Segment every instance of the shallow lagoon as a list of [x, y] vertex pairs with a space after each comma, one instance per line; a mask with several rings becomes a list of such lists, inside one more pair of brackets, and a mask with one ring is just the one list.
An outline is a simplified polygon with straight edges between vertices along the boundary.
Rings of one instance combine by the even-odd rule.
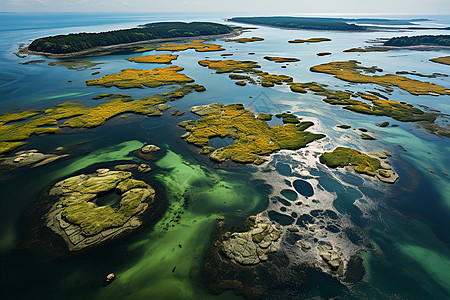
[[[202, 59], [222, 59], [221, 52], [203, 53], [188, 50], [172, 63], [185, 68], [184, 73], [206, 87], [207, 92], [191, 94], [168, 104], [187, 113], [180, 117], [172, 117], [169, 111], [159, 118], [126, 115], [114, 118], [97, 129], [65, 130], [57, 135], [31, 138], [25, 148], [48, 152], [60, 145], [72, 150], [72, 157], [39, 168], [0, 173], [0, 212], [1, 287], [8, 298], [54, 298], [145, 299], [151, 295], [157, 299], [178, 298], [237, 298], [232, 291], [213, 297], [202, 285], [203, 254], [211, 245], [211, 237], [218, 216], [225, 216], [229, 231], [241, 231], [245, 218], [267, 208], [279, 214], [282, 206], [290, 213], [302, 214], [302, 207], [284, 205], [282, 201], [272, 202], [270, 196], [297, 195], [293, 187], [288, 187], [284, 181], [305, 180], [313, 187], [316, 199], [330, 199], [341, 217], [347, 217], [363, 231], [365, 244], [371, 244], [374, 250], [366, 250], [363, 255], [366, 274], [363, 280], [349, 289], [328, 289], [329, 279], [310, 273], [311, 282], [305, 284], [299, 297], [330, 297], [339, 295], [350, 298], [413, 298], [443, 299], [450, 295], [448, 272], [450, 257], [450, 178], [442, 173], [450, 173], [450, 140], [432, 136], [411, 124], [398, 122], [388, 118], [361, 115], [324, 103], [319, 96], [294, 94], [285, 85], [272, 88], [250, 85], [239, 87], [224, 74], [218, 74], [196, 63]], [[23, 248], [25, 220], [47, 186], [69, 175], [126, 162], [142, 162], [130, 153], [145, 142], [162, 146], [163, 152], [152, 166], [154, 170], [143, 177], [167, 195], [167, 210], [156, 223], [150, 224], [135, 234], [100, 248], [74, 255]], [[2, 21], [0, 63], [1, 112], [18, 107], [46, 108], [63, 101], [76, 100], [89, 106], [100, 103], [90, 97], [104, 93], [126, 93], [138, 98], [168, 91], [170, 87], [121, 90], [115, 88], [87, 87], [84, 82], [129, 67], [145, 69], [160, 67], [156, 64], [136, 65], [124, 60], [137, 54], [94, 57], [91, 61], [100, 63], [100, 75], [91, 75], [92, 70], [77, 71], [58, 66], [47, 66], [48, 62], [26, 65], [18, 63], [39, 58], [21, 59], [12, 54], [20, 43], [37, 37], [62, 33], [123, 28], [158, 20], [199, 20], [220, 21], [223, 16], [188, 15], [122, 16], [109, 14], [53, 16], [9, 14]], [[449, 73], [449, 66], [428, 62], [429, 58], [448, 55], [446, 51], [359, 53], [342, 53], [346, 49], [363, 46], [367, 40], [400, 35], [392, 32], [366, 33], [347, 33], [283, 30], [261, 27], [242, 36], [262, 36], [266, 41], [244, 44], [215, 41], [234, 54], [230, 59], [258, 61], [264, 71], [292, 76], [296, 82], [317, 81], [335, 88], [356, 91], [373, 90], [374, 85], [354, 85], [339, 80], [330, 75], [308, 72], [311, 66], [332, 61], [357, 59], [365, 66], [377, 65], [386, 72], [407, 71]], [[299, 151], [283, 151], [272, 156], [268, 165], [258, 168], [230, 164], [216, 165], [178, 137], [185, 132], [176, 124], [197, 117], [187, 112], [190, 107], [214, 102], [241, 103], [256, 112], [277, 113], [288, 110], [316, 124], [309, 131], [326, 134], [327, 138]], [[332, 150], [337, 144], [366, 150], [384, 150], [392, 153], [391, 163], [401, 177], [393, 186], [350, 174], [343, 170], [330, 170], [316, 161], [320, 152]], [[449, 96], [413, 96], [396, 88], [391, 99], [414, 104], [423, 104], [450, 114]], [[357, 130], [335, 128], [341, 124], [348, 124], [355, 128], [368, 128], [378, 141], [361, 141]], [[302, 60], [281, 69], [281, 65], [264, 60], [264, 56], [296, 57]], [[287, 44], [291, 38], [329, 37], [333, 41], [314, 44]], [[111, 285], [103, 289], [101, 282], [108, 272], [115, 272], [119, 278]], [[446, 87], [450, 86], [449, 78], [425, 79]], [[380, 128], [375, 124], [384, 120], [401, 126]], [[332, 56], [318, 57], [316, 52], [332, 51]], [[177, 223], [170, 221], [178, 214], [182, 215]], [[408, 32], [401, 35], [413, 35], [418, 33]], [[264, 178], [263, 183], [253, 178]]]

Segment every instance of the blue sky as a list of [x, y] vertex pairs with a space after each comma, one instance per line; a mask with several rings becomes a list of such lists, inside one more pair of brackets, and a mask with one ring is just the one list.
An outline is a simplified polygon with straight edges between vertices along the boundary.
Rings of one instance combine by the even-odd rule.
[[256, 13], [268, 15], [281, 14], [299, 15], [314, 14], [399, 14], [441, 14], [450, 13], [450, 0], [374, 0], [370, 1], [358, 0], [278, 0], [224, 0], [220, 1], [214, 0], [161, 0], [157, 1], [153, 0], [71, 0], [0, 0], [0, 12], [12, 12], [16, 11], [23, 12], [238, 12], [249, 15]]

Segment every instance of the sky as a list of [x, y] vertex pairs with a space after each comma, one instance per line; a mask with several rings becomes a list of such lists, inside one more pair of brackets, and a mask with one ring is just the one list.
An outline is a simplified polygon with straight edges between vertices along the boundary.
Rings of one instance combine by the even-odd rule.
[[41, 0], [0, 0], [0, 12], [141, 12], [239, 12], [239, 15], [246, 15], [253, 16], [256, 12], [260, 15], [291, 15], [324, 14], [340, 14], [344, 15], [359, 14], [369, 15], [374, 14], [391, 14], [395, 15], [408, 14], [424, 15], [429, 14], [450, 14], [450, 0], [373, 0], [369, 1], [358, 0], [269, 0], [157, 0]]

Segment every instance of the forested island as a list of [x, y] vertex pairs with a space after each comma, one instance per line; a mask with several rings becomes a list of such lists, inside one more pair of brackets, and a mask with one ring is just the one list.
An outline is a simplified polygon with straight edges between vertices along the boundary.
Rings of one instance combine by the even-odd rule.
[[271, 26], [284, 28], [297, 29], [327, 30], [350, 31], [365, 31], [366, 27], [353, 24], [347, 24], [343, 19], [327, 18], [319, 18], [297, 17], [235, 17], [228, 20], [229, 21], [248, 24]]
[[385, 42], [383, 46], [391, 46], [399, 47], [418, 46], [422, 45], [439, 46], [450, 46], [450, 35], [422, 35], [418, 36], [410, 36], [394, 37]]
[[136, 28], [126, 29], [96, 33], [81, 33], [53, 36], [36, 39], [28, 46], [28, 50], [38, 52], [54, 54], [65, 54], [79, 52], [99, 47], [127, 44], [158, 39], [163, 39], [219, 35], [232, 33], [234, 29], [229, 26], [221, 24], [208, 22], [192, 22], [188, 23], [182, 22], [159, 22], [142, 25]]

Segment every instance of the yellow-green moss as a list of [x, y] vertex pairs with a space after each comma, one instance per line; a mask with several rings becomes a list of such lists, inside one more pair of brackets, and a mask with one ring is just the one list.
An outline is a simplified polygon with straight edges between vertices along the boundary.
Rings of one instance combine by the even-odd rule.
[[[285, 75], [279, 75], [271, 74], [256, 69], [261, 67], [254, 61], [246, 61], [224, 60], [223, 61], [217, 60], [202, 60], [198, 62], [202, 66], [206, 66], [211, 69], [216, 70], [216, 73], [247, 73], [252, 74], [258, 76], [261, 81], [261, 85], [265, 87], [272, 87], [276, 84], [281, 84], [284, 82], [292, 82], [293, 78], [289, 76]], [[238, 75], [232, 74], [228, 75], [232, 79], [240, 79]], [[246, 76], [245, 79], [249, 79]], [[244, 78], [241, 74], [242, 78]]]
[[305, 39], [307, 40], [301, 39], [296, 39], [288, 41], [290, 43], [315, 43], [320, 42], [331, 41], [331, 39], [327, 38], [312, 38], [308, 39]]
[[[90, 107], [86, 107], [76, 102], [64, 102], [44, 111], [28, 110], [21, 112], [5, 113], [0, 116], [0, 154], [9, 152], [25, 144], [25, 141], [32, 135], [57, 133], [61, 127], [82, 128], [90, 128], [102, 125], [109, 119], [115, 116], [125, 113], [132, 113], [150, 116], [157, 116], [162, 114], [161, 110], [158, 105], [184, 96], [194, 91], [204, 91], [205, 87], [195, 84], [191, 85], [185, 85], [166, 94], [165, 96], [157, 95], [134, 100], [131, 96], [118, 94], [103, 94], [93, 98], [100, 99], [112, 99], [107, 102]], [[59, 120], [67, 120], [59, 126], [58, 125]], [[24, 122], [14, 123], [18, 121]]]
[[163, 54], [159, 55], [148, 55], [144, 56], [127, 58], [126, 60], [138, 63], [156, 63], [169, 64], [173, 61], [171, 60], [176, 60], [178, 57], [178, 55], [166, 54]]
[[257, 37], [254, 37], [250, 38], [245, 38], [229, 39], [224, 39], [225, 42], [235, 42], [244, 43], [251, 42], [262, 41], [265, 39], [263, 38]]
[[319, 158], [320, 162], [332, 168], [350, 166], [354, 167], [355, 171], [359, 173], [363, 173], [371, 176], [375, 176], [377, 170], [381, 168], [381, 164], [379, 160], [375, 158], [369, 156], [359, 151], [354, 149], [341, 147], [337, 147], [334, 151], [322, 154]]
[[159, 46], [154, 50], [159, 51], [184, 51], [188, 49], [195, 49], [195, 51], [200, 52], [205, 52], [222, 51], [227, 49], [221, 47], [220, 45], [215, 44], [211, 44], [201, 43], [205, 41], [203, 40], [194, 40], [188, 43], [173, 43], [163, 44]]
[[446, 57], [441, 57], [430, 59], [430, 61], [442, 64], [450, 65], [450, 56], [444, 56]]
[[283, 126], [277, 126], [271, 127], [265, 122], [256, 118], [251, 111], [245, 109], [242, 104], [232, 104], [228, 105], [218, 104], [208, 105], [210, 106], [196, 107], [190, 109], [195, 113], [199, 114], [203, 117], [195, 121], [186, 121], [179, 124], [191, 133], [185, 137], [186, 141], [200, 147], [204, 147], [208, 146], [209, 139], [215, 137], [230, 137], [236, 140], [234, 144], [218, 149], [211, 153], [210, 158], [215, 161], [222, 162], [228, 159], [241, 163], [250, 163], [259, 164], [265, 161], [261, 156], [268, 155], [281, 149], [298, 149], [317, 139], [324, 137], [324, 135], [311, 133], [303, 131], [313, 124], [312, 123], [298, 124], [287, 124]]
[[351, 60], [352, 61], [335, 62], [314, 66], [310, 68], [311, 71], [335, 75], [336, 78], [346, 81], [357, 83], [371, 83], [383, 86], [396, 86], [414, 95], [428, 95], [433, 93], [443, 95], [450, 95], [450, 89], [427, 82], [424, 82], [393, 74], [388, 74], [379, 76], [377, 75], [372, 76], [363, 74], [359, 70], [370, 71], [374, 70], [374, 67], [370, 68], [359, 66], [359, 62]]
[[277, 57], [265, 56], [264, 59], [278, 63], [293, 62], [297, 62], [301, 60], [296, 58], [291, 58]]
[[167, 85], [185, 83], [193, 82], [194, 80], [185, 75], [180, 73], [184, 68], [176, 66], [169, 66], [171, 67], [157, 68], [151, 70], [129, 69], [125, 69], [120, 73], [106, 75], [99, 79], [90, 80], [86, 80], [86, 84], [89, 86], [99, 85], [105, 87], [110, 87], [115, 86], [122, 89], [133, 88], [143, 88], [144, 86], [152, 88]]

